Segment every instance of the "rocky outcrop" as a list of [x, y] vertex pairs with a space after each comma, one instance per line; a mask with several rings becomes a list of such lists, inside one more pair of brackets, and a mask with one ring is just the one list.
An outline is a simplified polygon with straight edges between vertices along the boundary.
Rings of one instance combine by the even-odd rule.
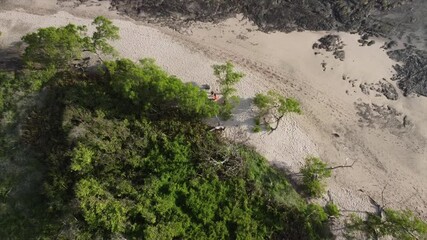
[[345, 59], [345, 53], [343, 49], [344, 48], [344, 44], [341, 39], [338, 35], [326, 35], [326, 36], [319, 39], [318, 43], [314, 43], [312, 48], [315, 49], [323, 49], [327, 51], [328, 52], [333, 52], [334, 57], [342, 61]]
[[357, 110], [357, 114], [359, 118], [358, 122], [361, 127], [378, 128], [387, 129], [393, 134], [397, 136], [410, 132], [414, 125], [408, 118], [408, 116], [398, 111], [394, 108], [390, 106], [386, 105], [381, 105], [366, 103], [354, 103]]
[[396, 89], [391, 83], [385, 82], [380, 82], [379, 84], [379, 88], [376, 89], [376, 90], [384, 95], [387, 99], [392, 100], [397, 100], [398, 98], [398, 94]]
[[376, 91], [378, 96], [384, 95], [387, 99], [392, 100], [397, 100], [398, 98], [398, 93], [395, 87], [390, 83], [384, 80], [377, 83], [363, 83], [359, 84], [359, 88], [360, 88], [362, 93], [366, 95], [370, 95], [370, 91]]
[[414, 47], [408, 46], [407, 48], [391, 51], [388, 52], [389, 57], [401, 63], [395, 65], [394, 68], [396, 71], [396, 73], [392, 79], [398, 81], [399, 88], [403, 90], [405, 96], [413, 93], [425, 96], [427, 96], [427, 51], [419, 50]]
[[397, 0], [385, 2], [376, 0], [358, 1], [326, 0], [309, 0], [305, 1], [297, 0], [185, 0], [111, 0], [113, 7], [125, 13], [136, 16], [143, 17], [153, 16], [156, 17], [173, 17], [176, 19], [186, 21], [190, 20], [207, 21], [217, 20], [226, 17], [233, 13], [242, 13], [248, 18], [253, 21], [263, 30], [268, 31], [272, 30], [291, 31], [302, 29], [311, 30], [329, 30], [333, 29], [342, 30], [358, 30], [360, 26], [368, 24], [365, 19], [372, 11], [379, 10], [386, 10], [404, 1], [405, 0]]

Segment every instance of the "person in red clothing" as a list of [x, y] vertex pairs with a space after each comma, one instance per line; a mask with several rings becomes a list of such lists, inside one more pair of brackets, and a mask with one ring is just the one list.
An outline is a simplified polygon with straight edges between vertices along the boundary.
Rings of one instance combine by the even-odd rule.
[[220, 98], [219, 97], [214, 91], [211, 91], [211, 94], [208, 98], [214, 101], [216, 101]]

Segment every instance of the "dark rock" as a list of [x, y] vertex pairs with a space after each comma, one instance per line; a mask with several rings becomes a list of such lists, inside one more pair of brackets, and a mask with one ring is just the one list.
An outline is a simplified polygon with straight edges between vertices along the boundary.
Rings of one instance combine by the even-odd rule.
[[319, 39], [320, 44], [318, 44], [318, 48], [323, 49], [324, 49], [327, 51], [335, 51], [339, 47], [343, 45], [343, 44], [339, 36], [337, 35], [326, 35], [326, 36]]
[[402, 49], [387, 52], [389, 57], [401, 63], [394, 66], [396, 73], [392, 78], [398, 82], [398, 87], [403, 90], [405, 96], [413, 93], [425, 96], [427, 96], [427, 51], [415, 49], [417, 48], [410, 46], [408, 48]]
[[359, 86], [363, 94], [364, 93], [365, 95], [369, 95], [370, 93], [368, 86], [365, 82], [364, 84], [360, 84]]
[[388, 42], [384, 44], [383, 48], [387, 50], [392, 48], [398, 46], [397, 42], [393, 40], [393, 41]]
[[344, 48], [344, 44], [341, 40], [341, 38], [337, 35], [326, 35], [326, 36], [319, 39], [318, 42], [313, 44], [313, 49], [323, 49], [329, 52], [333, 52], [334, 57], [342, 61], [345, 59], [345, 53], [342, 49]]
[[312, 47], [312, 49], [318, 49], [319, 47], [319, 43], [314, 43]]
[[343, 61], [344, 61], [345, 57], [345, 52], [341, 50], [339, 51], [335, 51], [334, 54], [335, 58], [340, 60]]
[[381, 92], [387, 99], [392, 100], [397, 100], [398, 98], [398, 94], [395, 88], [391, 83], [385, 82], [380, 82], [380, 85], [379, 92]]
[[239, 0], [169, 0], [165, 1], [151, 0], [112, 0], [112, 7], [129, 15], [137, 16], [140, 11], [144, 11], [155, 17], [162, 17], [167, 18], [177, 13], [187, 16], [186, 21], [216, 21], [224, 18], [236, 13], [242, 13], [248, 18], [256, 23], [261, 29], [266, 31], [279, 30], [287, 32], [297, 30], [356, 30], [367, 24], [366, 22], [367, 16], [376, 11], [385, 11], [384, 7], [376, 0], [368, 0], [368, 4], [363, 1], [319, 0], [309, 0], [305, 1], [297, 0], [247, 0], [243, 1]]
[[367, 46], [371, 46], [375, 44], [375, 42], [376, 41], [372, 40], [368, 42], [367, 45]]
[[356, 109], [359, 116], [359, 123], [361, 127], [379, 128], [388, 129], [393, 135], [400, 136], [408, 132], [414, 125], [409, 121], [407, 116], [399, 112], [394, 108], [390, 106], [386, 105], [380, 105], [365, 103], [355, 103]]
[[367, 34], [365, 34], [361, 36], [361, 38], [364, 42], [365, 41], [369, 39], [369, 35]]
[[323, 61], [321, 64], [321, 65], [323, 69], [323, 71], [327, 71], [326, 70], [327, 63]]

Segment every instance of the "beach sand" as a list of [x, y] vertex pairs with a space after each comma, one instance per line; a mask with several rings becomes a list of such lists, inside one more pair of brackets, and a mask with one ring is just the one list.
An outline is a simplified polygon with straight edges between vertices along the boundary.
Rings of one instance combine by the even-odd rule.
[[[378, 38], [373, 46], [360, 47], [357, 40], [361, 37], [357, 34], [337, 33], [344, 43], [345, 60], [341, 61], [333, 57], [332, 53], [319, 50], [320, 54], [315, 55], [311, 45], [329, 32], [264, 33], [256, 30], [255, 26], [240, 16], [218, 23], [195, 23], [178, 32], [168, 28], [144, 24], [108, 11], [108, 4], [88, 1], [92, 6], [51, 5], [28, 9], [24, 6], [8, 5], [0, 9], [0, 47], [12, 50], [20, 50], [18, 42], [23, 35], [42, 27], [64, 25], [68, 23], [89, 25], [92, 17], [102, 14], [114, 19], [114, 23], [120, 28], [121, 39], [113, 43], [122, 56], [136, 60], [147, 57], [153, 58], [170, 73], [195, 84], [210, 84], [214, 89], [218, 88], [211, 65], [231, 60], [238, 70], [245, 72], [246, 76], [237, 86], [241, 103], [231, 120], [223, 123], [227, 128], [226, 134], [231, 138], [244, 141], [254, 147], [274, 165], [285, 168], [292, 173], [298, 172], [306, 156], [318, 156], [331, 166], [351, 164], [356, 161], [353, 167], [334, 170], [332, 178], [328, 182], [328, 189], [334, 202], [340, 206], [345, 214], [355, 211], [374, 211], [368, 196], [388, 207], [403, 209], [408, 207], [427, 220], [427, 98], [413, 96], [403, 97], [399, 89], [399, 99], [393, 102], [371, 90], [369, 95], [362, 93], [359, 84], [366, 83], [388, 82], [395, 85], [390, 79], [394, 72], [393, 63], [381, 47], [384, 41]], [[302, 103], [303, 115], [286, 115], [278, 129], [270, 134], [266, 132], [252, 133], [254, 110], [251, 102], [256, 93], [264, 92], [274, 89], [286, 96], [298, 99]], [[321, 66], [326, 62], [326, 70]]]

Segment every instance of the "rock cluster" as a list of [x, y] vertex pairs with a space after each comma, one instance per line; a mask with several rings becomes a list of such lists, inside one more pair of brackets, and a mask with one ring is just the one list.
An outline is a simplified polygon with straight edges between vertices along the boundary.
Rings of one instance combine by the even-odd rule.
[[387, 129], [393, 134], [398, 136], [408, 132], [414, 125], [408, 118], [407, 116], [399, 112], [394, 108], [388, 105], [381, 105], [366, 103], [356, 103], [355, 104], [359, 118], [359, 125], [364, 127], [381, 128]]
[[190, 20], [207, 21], [215, 21], [236, 13], [242, 13], [248, 18], [253, 21], [263, 30], [267, 31], [278, 30], [287, 32], [301, 29], [308, 30], [358, 30], [362, 25], [366, 25], [366, 18], [371, 12], [379, 10], [386, 10], [403, 1], [401, 0], [390, 0], [386, 5], [377, 0], [355, 1], [329, 0], [312, 0], [308, 1], [294, 0], [247, 0], [243, 1], [239, 0], [166, 0], [111, 0], [114, 8], [129, 15], [144, 17], [148, 16], [161, 17], [159, 16], [174, 17], [180, 20], [186, 21]]
[[394, 66], [396, 73], [392, 78], [398, 82], [399, 88], [403, 90], [405, 96], [413, 93], [425, 96], [427, 96], [427, 51], [419, 50], [414, 47], [408, 46], [408, 48], [391, 51], [388, 52], [389, 57], [401, 63]]
[[375, 90], [383, 94], [387, 99], [392, 100], [397, 100], [398, 98], [398, 94], [396, 89], [391, 83], [385, 82], [380, 82], [380, 86]]
[[398, 44], [396, 41], [393, 40], [385, 43], [384, 44], [382, 47], [383, 49], [388, 50], [393, 48], [399, 45]]
[[376, 43], [375, 42], [374, 40], [369, 40], [369, 37], [371, 37], [367, 34], [363, 34], [365, 35], [362, 35], [361, 39], [358, 40], [358, 41], [361, 45], [362, 46], [371, 46]]
[[366, 83], [362, 83], [358, 86], [364, 94], [369, 95], [370, 91], [374, 91], [380, 94], [379, 96], [384, 95], [387, 99], [392, 100], [397, 100], [398, 98], [398, 93], [396, 89], [391, 83], [385, 81], [381, 81], [377, 83], [369, 83], [371, 84]]
[[344, 44], [341, 39], [338, 35], [328, 35], [324, 37], [323, 37], [318, 40], [318, 42], [313, 44], [313, 49], [323, 49], [329, 52], [333, 52], [334, 57], [342, 61], [345, 59], [345, 53], [343, 49], [344, 48]]

